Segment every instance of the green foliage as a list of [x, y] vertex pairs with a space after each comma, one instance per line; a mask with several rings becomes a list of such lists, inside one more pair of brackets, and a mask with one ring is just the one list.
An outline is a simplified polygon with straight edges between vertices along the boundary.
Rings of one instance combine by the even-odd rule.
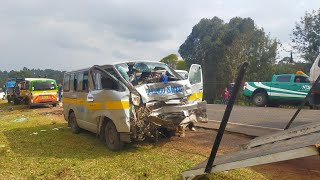
[[178, 55], [176, 54], [171, 54], [161, 59], [160, 62], [166, 63], [166, 64], [175, 69], [178, 61]]
[[301, 18], [300, 22], [296, 22], [295, 26], [293, 30], [292, 39], [293, 44], [294, 42], [293, 48], [298, 51], [307, 62], [312, 63], [313, 63], [317, 56], [320, 52], [320, 9], [316, 10], [318, 11], [313, 11], [310, 13], [306, 12], [305, 16]]
[[186, 62], [184, 60], [181, 60], [177, 61], [176, 65], [176, 69], [181, 70], [188, 70]]
[[5, 71], [0, 71], [0, 87], [3, 87], [5, 84], [6, 79], [12, 77], [31, 78], [41, 77], [45, 77], [49, 78], [54, 79], [58, 82], [56, 83], [62, 82], [64, 73], [64, 71], [61, 71], [49, 69], [42, 70], [38, 69], [29, 69], [25, 67], [22, 70], [18, 71], [13, 71], [13, 70], [9, 72]]
[[[302, 71], [307, 74], [309, 74], [309, 71], [311, 67], [311, 64], [305, 63], [287, 64], [282, 64], [281, 63], [273, 65], [271, 70], [272, 74], [294, 74], [298, 71]], [[270, 76], [268, 80], [272, 79], [271, 78], [271, 76]]]
[[272, 65], [275, 64], [276, 55], [278, 44], [277, 40], [273, 39], [266, 35], [262, 28], [258, 28], [251, 18], [241, 18], [237, 17], [233, 18], [227, 23], [217, 17], [210, 19], [203, 19], [197, 24], [193, 28], [191, 33], [179, 49], [180, 54], [189, 66], [194, 63], [201, 64], [203, 67], [204, 81], [204, 98], [207, 102], [212, 103], [216, 97], [219, 97], [223, 88], [228, 87], [231, 82], [235, 81], [238, 66], [246, 60], [251, 64], [247, 71], [246, 79], [262, 80], [270, 77]]

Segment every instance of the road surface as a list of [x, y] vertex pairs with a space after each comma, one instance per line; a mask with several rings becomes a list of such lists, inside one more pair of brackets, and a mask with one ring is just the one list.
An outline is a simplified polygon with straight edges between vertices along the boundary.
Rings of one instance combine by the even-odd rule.
[[[283, 129], [295, 113], [296, 109], [275, 108], [267, 107], [258, 107], [238, 106], [234, 106], [230, 117], [229, 122], [236, 123], [258, 126], [266, 127]], [[291, 127], [293, 127], [313, 122], [320, 122], [320, 110], [315, 110], [303, 109], [296, 118]], [[207, 104], [207, 112], [209, 120], [221, 121], [226, 107], [226, 105], [214, 104]]]

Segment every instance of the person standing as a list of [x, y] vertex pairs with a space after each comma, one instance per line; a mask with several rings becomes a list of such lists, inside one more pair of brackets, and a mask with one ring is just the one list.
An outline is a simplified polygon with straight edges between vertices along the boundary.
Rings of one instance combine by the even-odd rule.
[[62, 98], [62, 90], [63, 92], [62, 87], [62, 83], [59, 83], [58, 90], [58, 101], [61, 102]]
[[227, 88], [225, 88], [223, 95], [223, 103], [226, 104], [227, 104], [230, 96], [230, 94]]

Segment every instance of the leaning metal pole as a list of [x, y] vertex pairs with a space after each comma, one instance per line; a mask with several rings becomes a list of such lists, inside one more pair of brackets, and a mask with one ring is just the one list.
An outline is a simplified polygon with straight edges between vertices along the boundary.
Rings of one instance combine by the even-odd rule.
[[297, 116], [300, 112], [301, 110], [309, 99], [310, 96], [312, 91], [319, 82], [320, 80], [320, 74], [310, 89], [304, 100], [302, 102], [297, 110], [293, 116], [284, 129], [285, 130], [287, 130], [291, 125]]
[[212, 150], [210, 155], [205, 169], [205, 173], [210, 173], [219, 147], [226, 127], [232, 110], [234, 103], [238, 93], [243, 80], [244, 75], [248, 66], [248, 62], [244, 62], [241, 66], [240, 69], [235, 85], [225, 111], [215, 140], [213, 145]]

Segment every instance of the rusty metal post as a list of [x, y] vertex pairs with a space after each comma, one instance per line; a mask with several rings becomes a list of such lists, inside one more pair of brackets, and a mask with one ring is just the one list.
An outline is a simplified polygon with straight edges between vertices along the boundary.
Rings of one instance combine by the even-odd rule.
[[232, 110], [234, 103], [238, 93], [243, 80], [244, 75], [248, 66], [248, 62], [245, 62], [241, 65], [240, 70], [238, 76], [235, 83], [234, 88], [231, 95], [230, 99], [228, 103], [223, 117], [215, 140], [213, 145], [212, 150], [210, 155], [205, 169], [205, 173], [210, 173], [219, 147], [226, 127]]
[[301, 110], [309, 99], [309, 98], [311, 94], [311, 92], [319, 82], [320, 80], [320, 74], [310, 89], [304, 100], [302, 102], [297, 110], [293, 116], [284, 129], [285, 130], [287, 130], [291, 125], [297, 116], [300, 112]]

